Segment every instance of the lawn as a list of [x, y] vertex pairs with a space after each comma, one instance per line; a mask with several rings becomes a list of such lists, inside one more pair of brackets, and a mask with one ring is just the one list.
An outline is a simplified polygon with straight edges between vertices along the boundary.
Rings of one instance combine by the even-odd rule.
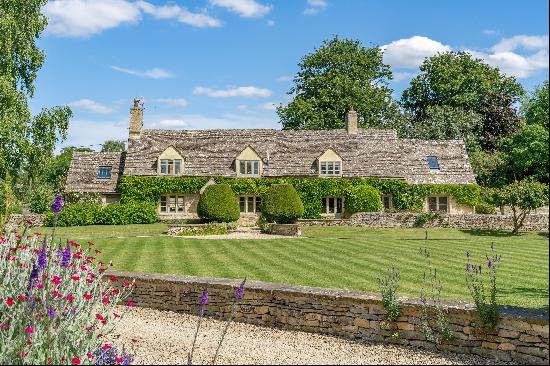
[[[341, 227], [305, 227], [302, 231], [304, 238], [256, 240], [212, 240], [159, 236], [166, 228], [165, 224], [149, 225], [101, 226], [58, 228], [56, 236], [69, 238], [82, 242], [91, 240], [102, 250], [101, 259], [105, 261], [112, 260], [118, 270], [192, 275], [238, 279], [245, 277], [255, 280], [322, 287], [343, 288], [373, 292], [378, 291], [377, 278], [390, 266], [395, 265], [401, 272], [400, 295], [419, 296], [423, 262], [418, 252], [420, 247], [426, 247], [430, 252], [443, 286], [442, 297], [471, 301], [465, 282], [466, 251], [471, 251], [473, 260], [486, 267], [485, 255], [490, 253], [491, 241], [502, 258], [498, 271], [499, 303], [534, 308], [548, 308], [549, 284], [549, 242], [547, 233], [525, 233], [515, 236], [502, 232], [466, 231], [451, 229], [430, 229], [425, 241], [425, 229], [380, 229]], [[52, 229], [42, 228], [40, 232], [47, 233]]]

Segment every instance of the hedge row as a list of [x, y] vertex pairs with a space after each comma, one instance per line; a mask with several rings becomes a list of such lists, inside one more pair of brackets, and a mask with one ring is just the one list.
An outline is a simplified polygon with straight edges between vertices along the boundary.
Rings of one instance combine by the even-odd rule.
[[[66, 226], [106, 225], [146, 224], [158, 222], [159, 218], [154, 205], [147, 203], [139, 203], [138, 202], [123, 204], [113, 204], [105, 206], [101, 206], [90, 204], [74, 204], [66, 206], [58, 215], [57, 226], [63, 227]], [[45, 226], [53, 226], [54, 216], [50, 211], [45, 217]]]
[[[270, 186], [274, 184], [292, 184], [297, 191], [304, 205], [304, 218], [318, 218], [322, 211], [322, 197], [329, 196], [347, 196], [355, 186], [370, 186], [376, 188], [383, 194], [391, 194], [394, 208], [398, 211], [421, 211], [425, 197], [431, 194], [447, 194], [454, 197], [459, 204], [474, 206], [480, 201], [480, 189], [478, 185], [440, 184], [408, 184], [405, 180], [393, 179], [361, 178], [341, 178], [337, 179], [315, 178], [237, 178], [214, 177], [215, 182], [219, 184], [228, 184], [236, 196], [247, 194], [260, 196], [266, 193]], [[161, 195], [175, 192], [182, 193], [197, 193], [210, 178], [206, 177], [148, 177], [130, 176], [121, 178], [120, 189], [122, 203], [138, 202], [148, 202], [154, 205], [158, 203]]]

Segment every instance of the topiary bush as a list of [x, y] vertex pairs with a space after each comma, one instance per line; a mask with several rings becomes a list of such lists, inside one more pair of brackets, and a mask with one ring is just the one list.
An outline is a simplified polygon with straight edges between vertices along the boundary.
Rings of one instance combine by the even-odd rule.
[[261, 207], [262, 215], [270, 222], [275, 222], [281, 224], [286, 224], [293, 223], [304, 214], [304, 206], [295, 188], [289, 184], [273, 184], [263, 196]]
[[346, 193], [345, 207], [347, 212], [351, 214], [358, 212], [376, 212], [381, 211], [382, 208], [381, 195], [379, 190], [369, 185], [361, 185], [359, 186], [351, 187]]
[[237, 221], [240, 216], [240, 211], [238, 202], [234, 193], [230, 186], [226, 184], [215, 184], [207, 187], [204, 192], [200, 197], [198, 204], [198, 215], [204, 220], [208, 222], [230, 222]]

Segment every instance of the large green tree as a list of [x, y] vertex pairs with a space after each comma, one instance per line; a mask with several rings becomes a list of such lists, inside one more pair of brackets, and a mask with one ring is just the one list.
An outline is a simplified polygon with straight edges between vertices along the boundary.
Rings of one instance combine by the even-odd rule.
[[[38, 72], [44, 62], [45, 53], [36, 46], [36, 41], [47, 24], [47, 19], [41, 12], [41, 8], [46, 4], [47, 0], [1, 0], [0, 5], [0, 181], [0, 187], [6, 187], [7, 183], [14, 185], [19, 177], [25, 177], [28, 181], [23, 183], [28, 186], [42, 171], [45, 163], [52, 155], [56, 143], [66, 137], [68, 121], [72, 114], [69, 108], [63, 107], [44, 109], [36, 116], [32, 117], [26, 100], [34, 95], [34, 83]], [[0, 196], [6, 197], [7, 188], [3, 188], [3, 192]], [[9, 201], [5, 197], [4, 202]]]
[[335, 37], [329, 40], [325, 40], [321, 46], [313, 52], [304, 56], [299, 64], [299, 71], [294, 78], [294, 85], [288, 93], [295, 98], [286, 105], [281, 105], [277, 108], [277, 112], [284, 129], [335, 129], [345, 127], [345, 113], [352, 108], [358, 112], [360, 127], [379, 127], [389, 122], [391, 113], [395, 111], [396, 105], [392, 103], [391, 90], [388, 86], [388, 81], [393, 77], [389, 66], [384, 64], [382, 60], [382, 52], [378, 47], [366, 48], [358, 41]]
[[121, 140], [108, 140], [103, 143], [101, 148], [101, 152], [122, 152], [126, 150], [125, 142]]
[[505, 95], [511, 98], [512, 103], [517, 102], [524, 92], [523, 88], [514, 77], [505, 76], [499, 69], [490, 66], [480, 59], [476, 59], [466, 52], [461, 51], [457, 52], [452, 51], [439, 54], [426, 59], [420, 67], [420, 73], [411, 82], [410, 87], [405, 90], [402, 95], [402, 104], [405, 109], [414, 115], [417, 120], [424, 118], [430, 106], [447, 106], [476, 112], [482, 114], [481, 102], [483, 98], [489, 94], [494, 93]]

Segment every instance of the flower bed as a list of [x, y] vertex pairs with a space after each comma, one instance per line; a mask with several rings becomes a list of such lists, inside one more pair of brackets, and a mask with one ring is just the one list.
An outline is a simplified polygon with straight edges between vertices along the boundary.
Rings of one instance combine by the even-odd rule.
[[176, 225], [169, 228], [168, 233], [169, 235], [184, 236], [190, 236], [213, 235], [224, 235], [233, 232], [237, 229], [236, 223], [207, 223], [205, 224], [196, 224]]

